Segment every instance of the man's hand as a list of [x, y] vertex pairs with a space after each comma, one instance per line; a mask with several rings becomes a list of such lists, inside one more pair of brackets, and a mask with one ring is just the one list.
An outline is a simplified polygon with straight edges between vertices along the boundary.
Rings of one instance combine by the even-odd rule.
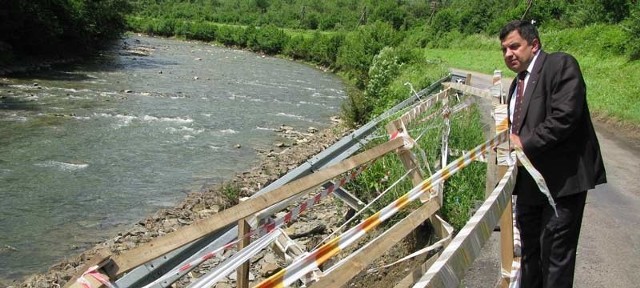
[[518, 148], [522, 149], [522, 147], [523, 147], [519, 136], [515, 134], [510, 134], [510, 149], [513, 149]]

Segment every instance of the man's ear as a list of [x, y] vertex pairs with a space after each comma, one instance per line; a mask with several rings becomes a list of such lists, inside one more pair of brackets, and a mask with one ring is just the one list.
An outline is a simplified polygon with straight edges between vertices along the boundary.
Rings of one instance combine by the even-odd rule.
[[539, 38], [538, 40], [537, 38], [533, 40], [532, 43], [533, 48], [532, 51], [534, 54], [538, 52], [540, 49], [540, 45]]

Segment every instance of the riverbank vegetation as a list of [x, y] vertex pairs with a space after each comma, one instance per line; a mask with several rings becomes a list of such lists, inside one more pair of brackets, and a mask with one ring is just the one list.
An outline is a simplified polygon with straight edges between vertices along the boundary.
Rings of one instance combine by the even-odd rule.
[[72, 0], [31, 0], [27, 1], [3, 1], [0, 5], [0, 66], [19, 65], [38, 60], [58, 60], [62, 58], [74, 58], [81, 55], [86, 55], [112, 40], [116, 39], [126, 30], [125, 14], [131, 11], [128, 0], [106, 0], [94, 1]]

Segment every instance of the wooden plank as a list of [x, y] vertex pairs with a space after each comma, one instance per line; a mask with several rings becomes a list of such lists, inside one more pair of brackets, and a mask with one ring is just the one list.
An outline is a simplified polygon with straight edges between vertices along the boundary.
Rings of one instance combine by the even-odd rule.
[[493, 192], [441, 254], [442, 255], [413, 287], [458, 287], [461, 279], [467, 269], [479, 254], [483, 245], [489, 238], [492, 232], [507, 204], [511, 202], [511, 196], [515, 181], [514, 167], [510, 167], [507, 173]]
[[[239, 251], [246, 247], [250, 244], [250, 237], [243, 237], [250, 232], [250, 226], [245, 219], [238, 220], [238, 240], [239, 238], [238, 246], [238, 251]], [[250, 265], [249, 260], [237, 268], [237, 288], [249, 288], [249, 271]]]
[[[90, 268], [94, 266], [102, 267], [110, 259], [110, 255], [106, 252], [104, 250], [100, 250], [96, 255], [92, 256], [92, 258], [79, 268], [78, 267], [79, 274], [73, 277], [65, 284], [64, 288], [84, 288], [81, 284], [76, 281], [85, 272]], [[106, 287], [92, 277], [85, 277], [85, 279], [89, 280], [93, 287], [99, 288], [101, 287]], [[97, 271], [104, 275], [105, 272]]]
[[461, 83], [457, 83], [447, 82], [442, 84], [448, 88], [460, 91], [464, 93], [469, 94], [490, 100], [494, 98], [493, 97], [490, 92], [489, 90], [479, 89], [481, 88], [472, 87]]
[[404, 113], [399, 119], [401, 121], [406, 124], [413, 122], [419, 116], [426, 112], [430, 108], [433, 106], [439, 101], [447, 97], [447, 89], [434, 95], [423, 101], [410, 110]]
[[[485, 200], [489, 196], [497, 184], [499, 178], [500, 180], [504, 174], [498, 176], [497, 171], [498, 173], [497, 158], [497, 153], [494, 149], [490, 149], [487, 158], [487, 164], [485, 192]], [[489, 135], [496, 135], [496, 131], [495, 124], [491, 122]]]
[[415, 269], [393, 287], [395, 288], [407, 288], [413, 286], [416, 281], [422, 277], [439, 257], [441, 255], [441, 251], [432, 256], [426, 261]]
[[396, 224], [382, 235], [359, 250], [347, 261], [337, 269], [326, 275], [317, 282], [312, 285], [312, 287], [340, 287], [344, 285], [369, 265], [373, 261], [379, 257], [403, 239], [419, 225], [436, 212], [440, 207], [436, 201], [429, 201]]
[[402, 139], [394, 139], [326, 168], [315, 173], [291, 182], [265, 194], [259, 195], [235, 206], [220, 212], [206, 219], [198, 221], [191, 225], [183, 227], [174, 232], [160, 237], [133, 249], [112, 257], [114, 268], [113, 277], [118, 277], [134, 268], [215, 231], [277, 203], [304, 191], [320, 185], [328, 180], [397, 149], [404, 145]]
[[[509, 201], [500, 219], [500, 239], [501, 261], [502, 271], [511, 271], [514, 255], [513, 221], [512, 201]], [[501, 275], [500, 286], [504, 288], [508, 288], [510, 283], [510, 278], [502, 276]], [[502, 177], [506, 173], [507, 167], [505, 166], [498, 166], [498, 175]]]
[[[398, 155], [405, 168], [405, 170], [410, 171], [410, 177], [414, 186], [419, 185], [424, 180], [419, 168], [411, 156], [411, 151], [405, 149], [401, 149], [398, 153]], [[403, 133], [408, 133], [408, 131], [403, 131], [402, 121], [396, 120], [389, 123], [386, 127], [387, 132], [389, 135], [393, 135], [398, 132]], [[427, 194], [425, 199], [429, 199]]]

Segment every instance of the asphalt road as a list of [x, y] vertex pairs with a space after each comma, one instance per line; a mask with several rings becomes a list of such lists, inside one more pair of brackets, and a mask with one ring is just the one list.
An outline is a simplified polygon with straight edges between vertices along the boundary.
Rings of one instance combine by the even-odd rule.
[[[608, 179], [608, 183], [597, 187], [588, 193], [578, 250], [574, 287], [580, 288], [617, 287], [640, 287], [640, 143], [636, 140], [608, 125], [596, 122], [595, 127], [603, 156]], [[465, 275], [465, 279], [461, 287], [493, 287], [500, 276], [498, 232], [495, 232], [483, 249], [482, 253]], [[492, 75], [473, 73], [471, 84], [479, 88], [487, 89], [492, 81]], [[504, 90], [508, 89], [510, 79], [503, 79]], [[456, 70], [457, 73], [465, 73], [469, 71]]]

